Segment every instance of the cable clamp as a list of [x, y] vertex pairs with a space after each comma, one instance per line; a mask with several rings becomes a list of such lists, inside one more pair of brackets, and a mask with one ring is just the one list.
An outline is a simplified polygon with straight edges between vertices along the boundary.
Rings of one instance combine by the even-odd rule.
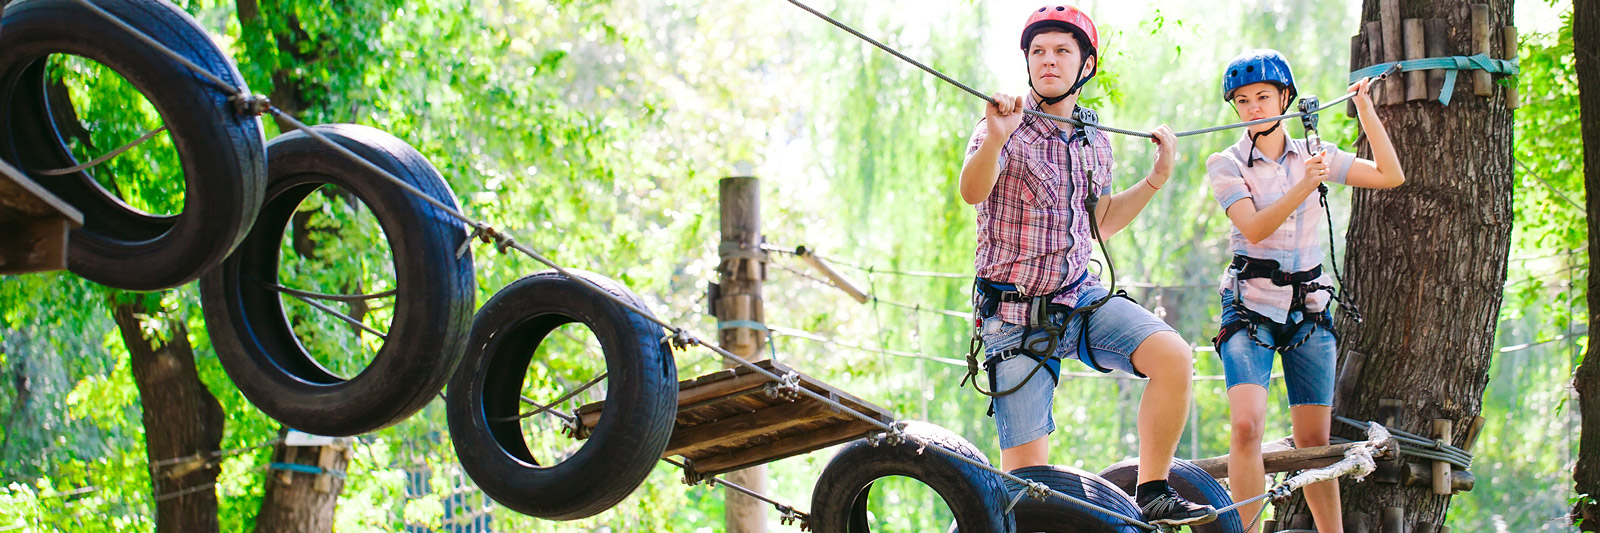
[[791, 371], [784, 374], [775, 382], [767, 383], [764, 387], [764, 393], [770, 398], [790, 401], [794, 401], [798, 400], [800, 393], [799, 378], [799, 374]]
[[272, 107], [272, 103], [268, 97], [260, 95], [250, 94], [240, 94], [229, 97], [229, 102], [233, 104], [235, 111], [241, 115], [253, 117], [258, 117], [268, 112]]

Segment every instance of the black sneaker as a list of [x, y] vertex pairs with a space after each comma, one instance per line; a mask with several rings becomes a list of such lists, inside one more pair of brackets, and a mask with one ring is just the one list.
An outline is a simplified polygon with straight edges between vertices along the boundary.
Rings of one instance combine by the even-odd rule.
[[1215, 520], [1217, 516], [1215, 509], [1208, 505], [1201, 505], [1188, 501], [1169, 488], [1165, 494], [1158, 495], [1141, 505], [1141, 511], [1147, 521], [1153, 525], [1171, 525], [1175, 526], [1204, 524]]

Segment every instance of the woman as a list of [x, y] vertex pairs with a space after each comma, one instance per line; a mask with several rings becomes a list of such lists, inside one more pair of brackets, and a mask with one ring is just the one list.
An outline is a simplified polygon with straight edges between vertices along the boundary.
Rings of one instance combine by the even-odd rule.
[[[1234, 226], [1229, 239], [1235, 257], [1221, 280], [1222, 329], [1215, 342], [1225, 370], [1232, 426], [1229, 466], [1231, 492], [1237, 502], [1263, 493], [1266, 487], [1261, 452], [1268, 384], [1275, 355], [1281, 352], [1296, 447], [1326, 446], [1330, 435], [1336, 344], [1327, 308], [1333, 295], [1332, 278], [1321, 270], [1324, 209], [1311, 193], [1325, 190], [1324, 182], [1378, 189], [1398, 187], [1405, 179], [1393, 146], [1375, 112], [1366, 78], [1349, 87], [1376, 160], [1361, 159], [1330, 144], [1289, 138], [1280, 121], [1253, 125], [1237, 144], [1207, 158], [1208, 177], [1216, 197]], [[1249, 121], [1284, 114], [1298, 94], [1287, 59], [1274, 50], [1252, 50], [1232, 60], [1223, 73], [1223, 95], [1242, 120]], [[1305, 497], [1320, 532], [1343, 532], [1337, 480], [1306, 486]], [[1241, 507], [1242, 516], [1257, 517], [1262, 503]], [[1257, 524], [1251, 520], [1246, 533], [1254, 533]]]

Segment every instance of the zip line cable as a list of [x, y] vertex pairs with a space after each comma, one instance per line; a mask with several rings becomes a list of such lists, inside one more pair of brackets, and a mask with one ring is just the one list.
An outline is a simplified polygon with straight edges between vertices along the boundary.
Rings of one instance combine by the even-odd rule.
[[[948, 83], [982, 99], [992, 105], [996, 104], [994, 98], [940, 72], [819, 11], [797, 0], [786, 0], [792, 4], [908, 63]], [[1349, 92], [1342, 96], [1309, 111], [1284, 114], [1250, 121], [1221, 125], [1174, 133], [1176, 138], [1203, 134], [1296, 118], [1319, 113], [1332, 108], [1355, 96], [1356, 92]], [[1151, 133], [1135, 131], [1103, 125], [1093, 122], [1064, 117], [1029, 109], [1022, 109], [1025, 114], [1082, 127], [1098, 129], [1135, 137], [1154, 138]], [[1374, 79], [1382, 79], [1401, 68], [1400, 64], [1394, 64]]]

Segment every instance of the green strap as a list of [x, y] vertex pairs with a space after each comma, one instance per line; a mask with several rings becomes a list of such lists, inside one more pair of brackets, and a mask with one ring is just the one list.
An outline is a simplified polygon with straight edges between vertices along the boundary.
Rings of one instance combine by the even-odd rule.
[[768, 331], [768, 329], [763, 323], [749, 320], [734, 320], [718, 322], [718, 330], [740, 328], [746, 328], [761, 331]]
[[1464, 70], [1483, 70], [1493, 74], [1501, 74], [1515, 76], [1519, 74], [1518, 60], [1493, 59], [1484, 54], [1468, 56], [1456, 56], [1416, 59], [1372, 65], [1350, 73], [1348, 83], [1354, 83], [1360, 79], [1380, 74], [1396, 63], [1401, 64], [1400, 72], [1424, 70], [1446, 70], [1445, 79], [1437, 100], [1443, 105], [1448, 105], [1454, 89], [1457, 71]]

